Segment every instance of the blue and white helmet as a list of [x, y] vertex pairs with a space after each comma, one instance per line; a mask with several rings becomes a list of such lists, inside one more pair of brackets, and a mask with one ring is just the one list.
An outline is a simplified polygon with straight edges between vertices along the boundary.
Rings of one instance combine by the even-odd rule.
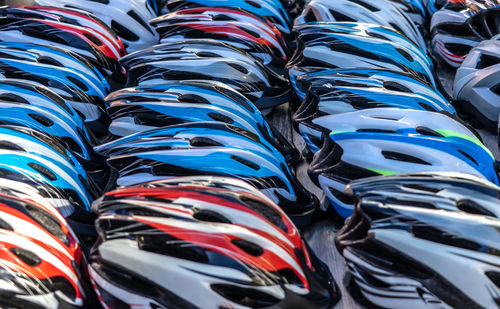
[[[129, 185], [172, 177], [195, 175], [208, 175], [234, 177], [245, 181], [253, 185], [279, 205], [293, 219], [296, 224], [301, 225], [309, 224], [317, 206], [317, 199], [299, 183], [284, 161], [274, 156], [270, 153], [263, 155], [250, 150], [221, 146], [202, 146], [190, 145], [185, 149], [181, 144], [179, 148], [158, 150], [152, 149], [130, 149], [129, 153], [110, 157], [107, 161], [119, 171], [119, 176], [117, 180], [117, 185]], [[184, 147], [189, 145], [183, 141]]]
[[[433, 65], [431, 60], [416, 48], [408, 48], [383, 38], [345, 33], [306, 33], [298, 36], [297, 41], [297, 49], [287, 65], [287, 72], [292, 84], [296, 81], [297, 76], [308, 72], [308, 70], [321, 68], [325, 69], [330, 68], [381, 68], [410, 73], [431, 84], [436, 88], [436, 80], [432, 69]], [[377, 49], [372, 47], [377, 45]]]
[[259, 108], [264, 111], [270, 111], [273, 107], [288, 102], [290, 94], [289, 81], [283, 76], [277, 74], [264, 66], [261, 62], [245, 52], [233, 46], [213, 40], [188, 40], [179, 42], [154, 46], [150, 48], [130, 54], [121, 60], [128, 72], [128, 86], [145, 85], [151, 85], [171, 81], [199, 79], [219, 81], [224, 83], [243, 94]]
[[222, 83], [213, 81], [206, 81], [192, 80], [190, 81], [170, 82], [161, 84], [124, 89], [110, 94], [107, 99], [110, 106], [108, 110], [113, 120], [110, 127], [111, 133], [116, 136], [123, 136], [168, 125], [193, 122], [219, 121], [251, 132], [275, 147], [286, 156], [288, 162], [296, 161], [299, 155], [297, 150], [278, 132], [269, 125], [260, 112], [250, 101], [236, 91]]
[[[414, 74], [394, 70], [373, 68], [374, 69], [362, 68], [342, 68], [340, 69], [315, 69], [309, 70], [304, 74], [298, 76], [292, 85], [296, 94], [300, 100], [303, 100], [309, 87], [324, 84], [333, 84], [331, 85], [378, 87], [418, 95], [442, 102], [444, 106], [448, 105], [447, 101], [444, 96], [429, 83], [417, 78]], [[291, 70], [297, 70], [292, 67]]]
[[[348, 113], [341, 126], [341, 114], [335, 124], [328, 125], [340, 130], [331, 132], [320, 150], [315, 155], [309, 171], [312, 179], [317, 180], [335, 209], [341, 216], [346, 217], [352, 215], [353, 205], [343, 193], [345, 185], [353, 180], [380, 175], [391, 175], [401, 173], [431, 171], [452, 171], [466, 173], [478, 176], [497, 184], [499, 182], [493, 155], [474, 134], [461, 124], [442, 115], [425, 112], [410, 112], [411, 117], [405, 119], [398, 110], [388, 110]], [[440, 119], [440, 122], [428, 121], [430, 119]], [[378, 117], [387, 113], [387, 118]]]
[[426, 49], [425, 42], [421, 34], [408, 15], [392, 4], [390, 1], [342, 0], [331, 1], [327, 0], [312, 0], [307, 3], [301, 15], [295, 19], [295, 25], [318, 21], [333, 22], [356, 22], [376, 24], [392, 28], [402, 33], [413, 42], [418, 45], [423, 53]]

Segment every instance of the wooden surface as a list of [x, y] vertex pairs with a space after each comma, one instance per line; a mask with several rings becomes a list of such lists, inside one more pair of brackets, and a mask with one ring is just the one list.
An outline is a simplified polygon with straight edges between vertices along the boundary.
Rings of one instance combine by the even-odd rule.
[[[352, 295], [347, 291], [343, 283], [347, 267], [342, 256], [336, 249], [334, 242], [335, 236], [338, 229], [332, 220], [325, 218], [325, 220], [319, 222], [304, 231], [304, 235], [309, 244], [319, 258], [329, 266], [330, 270], [334, 277], [337, 284], [341, 290], [342, 297], [338, 304], [333, 307], [336, 309], [349, 309], [364, 308], [366, 307], [359, 303], [359, 299], [354, 299]], [[269, 122], [273, 125], [289, 140], [293, 140], [300, 151], [304, 148], [304, 143], [299, 134], [292, 129], [290, 117], [290, 110], [287, 104], [276, 109], [268, 116]], [[297, 168], [296, 173], [298, 179], [302, 182], [304, 186], [321, 199], [324, 199], [321, 189], [315, 186], [311, 181], [307, 174], [307, 164], [304, 160]], [[497, 145], [497, 136], [483, 130], [478, 130], [482, 137], [485, 144], [493, 153], [497, 161], [500, 157]], [[451, 94], [453, 78], [453, 71], [445, 70], [440, 76], [446, 90]]]

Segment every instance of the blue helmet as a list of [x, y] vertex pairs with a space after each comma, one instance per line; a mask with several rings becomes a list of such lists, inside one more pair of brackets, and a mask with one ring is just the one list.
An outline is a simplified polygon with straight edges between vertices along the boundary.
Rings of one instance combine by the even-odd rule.
[[197, 122], [169, 126], [133, 134], [94, 148], [95, 150], [108, 156], [115, 156], [129, 153], [130, 152], [144, 152], [149, 150], [193, 148], [200, 147], [231, 147], [250, 150], [263, 156], [271, 155], [274, 158], [284, 161], [284, 156], [273, 146], [257, 135], [244, 129], [220, 122]]
[[130, 149], [129, 153], [110, 157], [107, 161], [119, 171], [119, 176], [117, 180], [118, 185], [128, 185], [165, 178], [177, 176], [204, 175], [225, 176], [238, 178], [252, 184], [278, 204], [299, 225], [308, 224], [316, 210], [317, 204], [317, 199], [299, 183], [284, 161], [270, 154], [264, 156], [249, 150], [221, 146], [199, 147], [191, 145], [191, 148], [150, 150], [140, 149]]
[[66, 165], [61, 162], [54, 159], [47, 159], [35, 154], [12, 150], [0, 150], [0, 169], [10, 170], [24, 175], [29, 178], [33, 178], [42, 183], [47, 183], [54, 187], [58, 188], [67, 194], [76, 204], [90, 212], [90, 205], [93, 199], [97, 197], [97, 193], [89, 182], [81, 178], [75, 170], [70, 166]]
[[392, 28], [380, 25], [356, 22], [310, 22], [294, 26], [294, 30], [299, 34], [316, 33], [316, 34], [335, 33], [342, 33], [368, 37], [375, 37], [399, 44], [407, 48], [414, 49], [419, 49], [424, 56], [426, 56], [426, 50], [420, 50], [418, 45], [409, 39], [403, 34]]
[[85, 128], [83, 122], [72, 108], [66, 104], [59, 96], [48, 89], [35, 83], [15, 80], [0, 80], [0, 123], [16, 125], [36, 129], [49, 135], [57, 137], [63, 140], [67, 148], [80, 160], [87, 161], [91, 161], [95, 159], [93, 150], [90, 145], [90, 141], [93, 141], [93, 137]]
[[262, 138], [262, 142], [273, 146], [286, 156], [287, 162], [296, 161], [299, 157], [298, 151], [278, 132], [269, 125], [260, 112], [250, 101], [236, 91], [222, 83], [211, 81], [203, 81], [193, 80], [166, 83], [155, 85], [124, 89], [114, 92], [106, 98], [111, 107], [107, 109], [113, 121], [110, 127], [111, 133], [116, 136], [123, 136], [168, 125], [191, 122], [218, 121], [246, 130]]
[[389, 175], [412, 172], [439, 171], [448, 171], [465, 173], [482, 177], [496, 184], [499, 182], [493, 155], [477, 138], [458, 132], [421, 127], [413, 127], [414, 122], [403, 128], [397, 128], [393, 130], [384, 125], [374, 126], [357, 131], [333, 132], [326, 138], [322, 148], [315, 155], [309, 170], [310, 176], [320, 185], [335, 209], [343, 218], [352, 215], [353, 204], [343, 193], [345, 185], [353, 180], [380, 175]]
[[315, 122], [319, 117], [375, 108], [403, 109], [398, 112], [402, 114], [409, 110], [414, 110], [440, 112], [449, 115], [456, 115], [456, 111], [450, 103], [432, 91], [428, 91], [421, 83], [413, 82], [415, 93], [400, 84], [385, 83], [376, 79], [369, 79], [348, 74], [344, 75], [340, 74], [337, 78], [326, 81], [317, 85], [313, 84], [308, 91], [306, 97], [293, 116], [293, 123], [305, 139], [313, 152], [318, 150], [313, 145], [321, 145], [321, 127]]
[[[435, 90], [431, 84], [420, 79], [413, 74], [395, 70], [376, 68], [371, 69], [365, 68], [340, 68], [338, 69], [315, 69], [309, 70], [304, 74], [298, 76], [292, 85], [296, 94], [300, 100], [303, 100], [309, 87], [313, 85], [330, 84], [360, 86], [366, 85], [366, 87], [380, 87], [423, 96], [443, 103], [443, 107], [450, 104], [439, 91]], [[291, 70], [296, 70], [292, 66]]]
[[413, 74], [422, 80], [431, 84], [436, 89], [436, 80], [432, 68], [432, 61], [417, 48], [408, 48], [400, 44], [379, 37], [353, 34], [347, 33], [306, 33], [298, 35], [297, 44], [297, 49], [287, 65], [287, 71], [291, 81], [293, 84], [298, 75], [305, 74], [309, 68], [349, 68], [353, 67], [366, 68], [379, 68], [390, 69]]
[[95, 76], [86, 76], [77, 71], [62, 65], [58, 65], [48, 64], [48, 57], [43, 58], [38, 54], [27, 51], [3, 48], [0, 42], [0, 76], [11, 79], [15, 79], [26, 80], [40, 83], [57, 93], [71, 105], [76, 110], [80, 113], [88, 125], [99, 130], [94, 130], [101, 135], [106, 135], [106, 128], [109, 123], [109, 119], [103, 110], [104, 106], [104, 97], [108, 91]]

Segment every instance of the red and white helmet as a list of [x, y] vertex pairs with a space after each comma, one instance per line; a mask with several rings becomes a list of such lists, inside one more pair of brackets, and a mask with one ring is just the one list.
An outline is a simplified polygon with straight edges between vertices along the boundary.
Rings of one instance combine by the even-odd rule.
[[92, 250], [89, 272], [97, 293], [106, 308], [135, 304], [157, 307], [249, 308], [292, 307], [302, 308], [313, 307], [329, 307], [339, 299], [337, 288], [327, 268], [319, 261], [301, 238], [298, 231], [278, 206], [246, 189], [240, 191], [224, 189], [229, 183], [213, 186], [197, 185], [194, 180], [191, 185], [150, 187], [146, 185], [124, 188], [109, 193], [93, 207], [100, 215], [96, 224], [100, 238]]
[[78, 274], [73, 265], [73, 260], [42, 241], [35, 238], [28, 237], [7, 229], [0, 229], [0, 284], [2, 288], [0, 300], [0, 308], [45, 308], [49, 309], [68, 308], [78, 308], [83, 307], [85, 296]]

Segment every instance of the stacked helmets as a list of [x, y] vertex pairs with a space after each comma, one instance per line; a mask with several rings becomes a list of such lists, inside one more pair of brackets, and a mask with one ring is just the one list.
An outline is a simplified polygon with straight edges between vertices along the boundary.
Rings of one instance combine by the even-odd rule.
[[196, 176], [156, 181], [118, 189], [107, 193], [93, 204], [93, 209], [99, 216], [96, 225], [100, 237], [90, 253], [89, 272], [94, 287], [103, 306], [109, 308], [148, 307], [155, 308], [329, 308], [339, 299], [340, 295], [328, 269], [313, 253], [294, 225], [277, 205], [265, 195], [243, 181], [229, 178], [208, 176]]
[[117, 90], [106, 97], [107, 111], [112, 121], [109, 127], [113, 140], [96, 148], [97, 152], [106, 157], [109, 164], [118, 171], [117, 184], [121, 186], [176, 176], [211, 175], [236, 177], [252, 184], [276, 203], [300, 226], [308, 225], [316, 213], [318, 204], [317, 198], [305, 189], [294, 175], [294, 164], [300, 159], [300, 155], [293, 145], [265, 121], [263, 114], [290, 100], [291, 87], [284, 73], [289, 54], [286, 38], [291, 36], [291, 21], [287, 12], [295, 5], [268, 0], [257, 0], [251, 3], [244, 1], [167, 1], [162, 8], [168, 13], [149, 21], [160, 35], [160, 44], [136, 51], [120, 59], [127, 72], [127, 88]]
[[437, 56], [453, 67], [458, 68], [472, 48], [482, 41], [487, 40], [500, 33], [499, 23], [500, 17], [500, 2], [497, 0], [467, 0], [465, 1], [449, 1], [438, 11], [433, 14], [431, 24], [432, 44], [433, 50]]
[[110, 117], [107, 112], [105, 97], [116, 87], [122, 87], [127, 75], [118, 60], [127, 53], [122, 42], [111, 29], [91, 13], [72, 8], [68, 9], [54, 7], [21, 5], [0, 7], [0, 176], [14, 182], [24, 183], [23, 189], [35, 192], [58, 210], [74, 228], [77, 233], [83, 235], [94, 235], [93, 221], [95, 216], [89, 211], [92, 201], [101, 195], [112, 174], [105, 158], [95, 152], [93, 147], [109, 136]]
[[432, 17], [431, 25], [432, 43], [432, 48], [435, 55], [453, 68], [458, 68], [455, 78], [453, 93], [454, 104], [461, 113], [468, 116], [472, 116], [475, 125], [495, 132], [500, 112], [500, 98], [499, 85], [496, 77], [498, 69], [494, 66], [499, 63], [498, 38], [500, 34], [500, 2], [496, 0], [468, 0], [466, 1], [449, 1], [440, 8]]
[[[427, 55], [425, 45], [413, 14], [411, 19], [407, 14], [413, 10], [404, 10], [394, 1], [380, 1], [373, 3], [346, 0], [333, 2], [318, 0], [311, 0], [296, 20], [294, 29], [297, 36], [297, 48], [286, 68], [298, 102], [293, 118], [294, 125], [304, 139], [312, 161], [309, 167], [309, 175], [323, 190], [329, 202], [340, 216], [345, 218], [351, 215], [354, 207], [350, 198], [343, 193], [345, 185], [354, 180], [379, 175], [389, 175], [408, 172], [437, 171], [455, 171], [476, 175], [498, 184], [498, 178], [493, 155], [482, 143], [478, 134], [458, 118], [454, 108], [440, 91], [442, 87], [434, 74], [433, 63]], [[414, 5], [416, 11], [426, 16], [422, 6]]]
[[377, 306], [388, 308], [498, 308], [499, 283], [498, 230], [500, 225], [499, 218], [500, 188], [492, 183], [470, 175], [457, 173], [418, 173], [378, 177], [351, 183], [345, 191], [356, 203], [354, 214], [338, 234], [335, 241], [338, 249], [346, 259], [353, 287], [357, 287], [363, 296]]

